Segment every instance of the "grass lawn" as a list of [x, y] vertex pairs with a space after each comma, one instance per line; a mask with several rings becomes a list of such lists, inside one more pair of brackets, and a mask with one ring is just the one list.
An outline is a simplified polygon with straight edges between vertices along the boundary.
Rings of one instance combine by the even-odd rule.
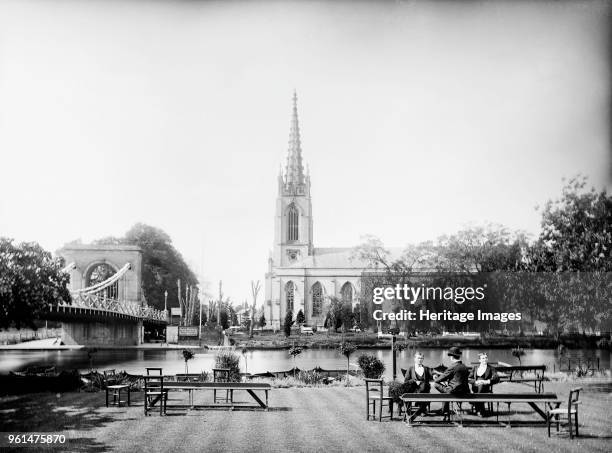
[[[68, 393], [59, 395], [44, 393], [0, 398], [0, 424], [3, 432], [31, 431], [53, 431], [70, 437], [70, 445], [63, 450], [100, 452], [113, 451], [211, 451], [215, 452], [366, 451], [370, 452], [407, 450], [428, 452], [529, 451], [612, 452], [612, 396], [609, 387], [585, 391], [580, 412], [580, 438], [571, 440], [566, 436], [554, 436], [549, 439], [540, 418], [526, 405], [513, 405], [511, 419], [522, 425], [509, 428], [493, 425], [494, 416], [488, 421], [469, 416], [465, 427], [442, 425], [409, 427], [399, 421], [365, 421], [365, 391], [363, 387], [302, 388], [274, 389], [270, 395], [271, 408], [269, 412], [253, 411], [199, 410], [169, 409], [167, 417], [143, 416], [142, 393], [133, 393], [132, 407], [104, 408], [104, 393]], [[566, 399], [570, 383], [547, 383], [546, 391], [556, 392], [561, 398]], [[496, 392], [526, 391], [524, 386], [505, 383], [496, 387]], [[172, 402], [187, 402], [187, 393], [171, 393]], [[211, 399], [210, 391], [196, 394], [196, 402]], [[246, 400], [249, 396], [236, 394], [236, 400]], [[440, 416], [427, 418], [431, 420], [441, 420]]]

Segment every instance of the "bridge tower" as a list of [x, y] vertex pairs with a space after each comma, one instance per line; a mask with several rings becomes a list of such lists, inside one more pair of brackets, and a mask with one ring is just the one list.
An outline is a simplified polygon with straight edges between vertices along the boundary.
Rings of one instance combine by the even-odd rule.
[[[71, 306], [63, 307], [56, 307], [52, 313], [62, 324], [62, 342], [67, 345], [74, 344], [90, 346], [125, 346], [142, 344], [144, 337], [143, 318], [137, 315], [147, 306], [142, 296], [142, 250], [136, 245], [105, 245], [75, 244], [65, 246], [56, 253], [63, 257], [67, 265], [66, 269], [70, 274], [70, 288], [73, 299]], [[91, 288], [102, 288], [92, 296]], [[79, 303], [74, 305], [78, 297]]]

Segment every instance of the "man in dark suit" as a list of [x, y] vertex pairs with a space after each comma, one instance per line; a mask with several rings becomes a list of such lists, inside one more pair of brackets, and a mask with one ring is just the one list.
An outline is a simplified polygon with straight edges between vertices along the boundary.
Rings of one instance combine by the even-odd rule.
[[[434, 379], [434, 387], [441, 393], [447, 393], [455, 395], [465, 395], [470, 393], [468, 380], [469, 378], [470, 370], [461, 362], [461, 350], [457, 347], [451, 347], [447, 355], [450, 356], [452, 364], [447, 370]], [[449, 415], [449, 403], [444, 403], [443, 413], [447, 416]]]

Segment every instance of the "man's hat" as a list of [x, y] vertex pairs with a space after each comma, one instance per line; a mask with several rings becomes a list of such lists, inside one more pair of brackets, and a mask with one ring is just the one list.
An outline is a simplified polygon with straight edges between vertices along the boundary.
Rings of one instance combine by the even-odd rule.
[[446, 355], [451, 356], [456, 358], [460, 358], [462, 353], [462, 351], [457, 347], [451, 347]]

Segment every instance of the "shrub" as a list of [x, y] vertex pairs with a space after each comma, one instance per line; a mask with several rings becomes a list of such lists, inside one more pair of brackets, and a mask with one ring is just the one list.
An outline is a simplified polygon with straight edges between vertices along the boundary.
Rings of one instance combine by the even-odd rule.
[[405, 383], [398, 381], [393, 381], [389, 383], [388, 395], [393, 398], [394, 403], [401, 404], [400, 396], [409, 391], [409, 385]]
[[609, 339], [605, 338], [601, 338], [597, 343], [597, 347], [604, 350], [608, 349], [608, 350], [612, 349], [612, 341]]
[[308, 385], [321, 384], [323, 380], [323, 376], [318, 372], [313, 370], [307, 371], [300, 371], [297, 376], [297, 379]]
[[229, 382], [241, 382], [240, 367], [240, 357], [236, 354], [230, 351], [221, 351], [216, 354], [215, 359], [215, 368], [229, 369]]
[[292, 310], [288, 310], [285, 318], [283, 328], [285, 336], [288, 337], [291, 335], [291, 326], [293, 325], [294, 321], [292, 320], [293, 316]]
[[385, 366], [383, 362], [374, 355], [363, 354], [359, 357], [358, 362], [359, 366], [363, 372], [365, 378], [374, 379], [379, 379], [383, 374], [385, 370]]

